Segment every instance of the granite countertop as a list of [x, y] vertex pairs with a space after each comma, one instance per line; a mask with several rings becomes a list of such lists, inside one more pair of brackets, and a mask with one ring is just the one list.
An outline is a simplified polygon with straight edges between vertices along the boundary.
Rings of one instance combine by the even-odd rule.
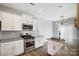
[[65, 43], [65, 40], [63, 39], [54, 38], [51, 38], [47, 40], [57, 41], [55, 42]]
[[32, 35], [35, 37], [43, 37], [45, 36], [39, 35]]
[[0, 39], [1, 43], [8, 42], [19, 40], [23, 40], [22, 39], [21, 37], [16, 37], [14, 38], [9, 38], [1, 39], [1, 41]]
[[39, 36], [34, 36], [37, 37], [43, 37], [45, 36], [37, 35]]

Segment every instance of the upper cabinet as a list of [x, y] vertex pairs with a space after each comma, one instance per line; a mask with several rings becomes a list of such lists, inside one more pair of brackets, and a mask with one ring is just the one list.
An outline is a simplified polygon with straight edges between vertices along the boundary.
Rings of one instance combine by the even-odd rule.
[[2, 24], [1, 29], [3, 31], [21, 31], [22, 29], [22, 17], [19, 15], [7, 12], [4, 12], [3, 10], [2, 15], [2, 21], [1, 26]]
[[79, 29], [79, 4], [77, 4], [77, 15], [75, 23], [76, 28]]
[[22, 16], [22, 23], [28, 25], [33, 25], [33, 23], [32, 16], [24, 14]]

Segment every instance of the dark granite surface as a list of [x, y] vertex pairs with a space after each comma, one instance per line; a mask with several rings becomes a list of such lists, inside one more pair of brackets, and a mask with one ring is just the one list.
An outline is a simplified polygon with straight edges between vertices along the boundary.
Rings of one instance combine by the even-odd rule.
[[18, 37], [14, 38], [4, 39], [0, 40], [1, 43], [10, 42], [20, 40], [24, 40], [20, 37]]
[[62, 43], [65, 43], [65, 40], [55, 38], [51, 38], [47, 40], [49, 40], [58, 42]]

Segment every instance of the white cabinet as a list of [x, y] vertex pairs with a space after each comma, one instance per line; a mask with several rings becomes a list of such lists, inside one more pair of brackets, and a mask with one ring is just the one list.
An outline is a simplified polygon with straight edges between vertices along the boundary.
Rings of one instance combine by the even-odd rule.
[[18, 15], [12, 13], [6, 12], [2, 12], [2, 31], [14, 31], [12, 30], [18, 31], [16, 30], [21, 31], [22, 29], [21, 17], [22, 16]]
[[44, 43], [43, 38], [44, 37], [36, 37], [35, 40], [35, 48], [39, 48], [39, 47], [43, 46]]
[[14, 25], [15, 31], [21, 31], [22, 29], [22, 16], [16, 15], [15, 14]]
[[4, 56], [10, 56], [14, 55], [14, 42], [7, 42], [5, 43], [1, 43], [1, 55]]
[[32, 16], [24, 14], [22, 16], [22, 22], [23, 24], [32, 25], [33, 23]]
[[7, 42], [1, 43], [1, 49], [0, 47], [1, 51], [0, 52], [1, 52], [1, 56], [9, 56], [18, 55], [24, 52], [24, 44], [23, 40], [16, 40], [18, 41]]
[[15, 55], [18, 55], [24, 52], [24, 41], [22, 40], [17, 40], [19, 41], [15, 41]]
[[51, 40], [49, 40], [47, 46], [47, 50], [48, 54], [52, 55], [56, 55], [54, 54], [59, 51], [64, 45], [64, 43], [58, 42]]

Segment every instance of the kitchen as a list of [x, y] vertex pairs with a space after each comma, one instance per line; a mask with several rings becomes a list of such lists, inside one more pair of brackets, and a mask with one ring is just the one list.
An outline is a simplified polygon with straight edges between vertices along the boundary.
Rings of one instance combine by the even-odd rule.
[[[21, 55], [19, 56], [23, 55], [21, 56], [25, 55], [26, 57], [29, 52], [30, 54], [30, 51], [34, 51], [38, 49], [39, 49], [43, 50], [44, 51], [40, 54], [43, 54], [43, 52], [46, 52], [46, 56], [51, 55], [55, 55], [63, 46], [66, 50], [67, 48], [67, 47], [65, 43], [66, 42], [70, 43], [74, 37], [72, 39], [71, 37], [75, 35], [75, 39], [77, 39], [76, 35], [78, 34], [75, 33], [75, 34], [68, 38], [68, 37], [64, 36], [63, 31], [62, 27], [63, 28], [66, 29], [66, 28], [68, 29], [67, 27], [64, 28], [63, 26], [69, 26], [70, 24], [70, 28], [72, 24], [74, 24], [75, 24], [76, 10], [76, 8], [77, 4], [52, 4], [53, 3], [49, 4], [50, 3], [46, 4], [42, 4], [38, 3], [32, 4], [34, 3], [18, 4], [14, 4], [2, 3], [4, 4], [0, 4], [0, 56], [16, 56]], [[38, 52], [39, 51], [41, 50], [39, 50], [34, 54], [36, 55], [34, 56], [39, 55]], [[70, 32], [74, 31], [74, 30], [71, 29], [71, 31], [69, 28], [69, 33]], [[42, 9], [46, 11], [47, 12], [45, 12], [39, 9]], [[51, 6], [52, 5], [54, 7], [52, 8], [48, 6]], [[67, 39], [71, 39], [71, 41], [70, 41]], [[65, 37], [67, 40], [64, 40]], [[73, 29], [74, 25], [72, 26], [72, 27]], [[70, 35], [74, 33], [72, 33], [68, 35]], [[79, 27], [79, 26], [75, 26], [77, 27]], [[75, 31], [75, 32], [77, 31], [75, 29]], [[57, 9], [52, 9], [55, 8]], [[63, 20], [65, 19], [66, 21]], [[45, 7], [46, 5], [47, 7]], [[68, 30], [65, 30], [67, 31], [68, 31]], [[60, 30], [60, 34], [59, 32]], [[65, 34], [67, 35], [69, 34]], [[20, 6], [22, 7], [19, 7]]]

